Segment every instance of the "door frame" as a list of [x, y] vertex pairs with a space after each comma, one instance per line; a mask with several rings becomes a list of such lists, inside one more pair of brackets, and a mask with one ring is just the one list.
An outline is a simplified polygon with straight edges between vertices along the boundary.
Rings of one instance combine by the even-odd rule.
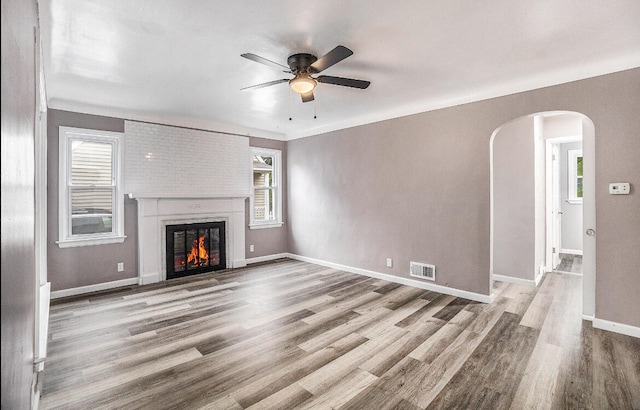
[[562, 229], [561, 225], [562, 221], [562, 216], [560, 170], [561, 159], [559, 158], [560, 148], [561, 144], [577, 142], [583, 142], [582, 134], [545, 139], [545, 156], [546, 182], [545, 187], [546, 199], [545, 197], [546, 207], [545, 211], [546, 219], [545, 271], [549, 272], [553, 271], [559, 262], [559, 254], [562, 247]]
[[[491, 293], [493, 289], [494, 217], [494, 172], [493, 143], [496, 136], [505, 125], [525, 117], [546, 116], [557, 114], [572, 114], [582, 118], [583, 167], [583, 186], [584, 190], [583, 203], [583, 292], [582, 296], [583, 304], [583, 320], [593, 320], [595, 313], [596, 269], [596, 235], [595, 168], [595, 127], [593, 121], [582, 113], [571, 111], [542, 111], [517, 117], [498, 126], [493, 132], [489, 141], [490, 155], [490, 261], [489, 288]], [[593, 230], [593, 235], [587, 235], [586, 232]]]

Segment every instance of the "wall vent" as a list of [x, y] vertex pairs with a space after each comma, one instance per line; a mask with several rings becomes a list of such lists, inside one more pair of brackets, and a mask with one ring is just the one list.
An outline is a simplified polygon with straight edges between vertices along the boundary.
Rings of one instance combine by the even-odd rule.
[[435, 265], [433, 265], [417, 262], [412, 261], [410, 264], [410, 276], [428, 280], [435, 281]]

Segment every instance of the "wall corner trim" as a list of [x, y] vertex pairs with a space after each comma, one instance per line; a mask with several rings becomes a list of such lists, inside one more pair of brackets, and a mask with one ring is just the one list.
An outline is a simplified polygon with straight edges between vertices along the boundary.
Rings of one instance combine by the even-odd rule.
[[640, 338], [640, 327], [637, 327], [629, 325], [606, 320], [597, 318], [594, 317], [592, 323], [593, 327], [599, 329], [613, 332], [637, 338]]
[[349, 266], [302, 256], [294, 254], [288, 253], [285, 256], [292, 259], [315, 264], [375, 278], [427, 290], [459, 297], [483, 303], [491, 303], [494, 298], [492, 295], [486, 295], [454, 288], [423, 282], [408, 278], [399, 277], [387, 274]]

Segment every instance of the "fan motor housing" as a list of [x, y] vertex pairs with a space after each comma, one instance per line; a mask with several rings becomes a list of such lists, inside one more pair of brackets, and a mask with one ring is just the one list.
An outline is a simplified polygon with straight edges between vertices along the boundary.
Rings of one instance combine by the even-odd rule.
[[316, 60], [317, 62], [317, 57], [311, 54], [305, 53], [298, 53], [288, 57], [287, 62], [292, 71], [296, 73], [302, 70], [305, 70], [311, 72], [315, 71], [310, 67]]

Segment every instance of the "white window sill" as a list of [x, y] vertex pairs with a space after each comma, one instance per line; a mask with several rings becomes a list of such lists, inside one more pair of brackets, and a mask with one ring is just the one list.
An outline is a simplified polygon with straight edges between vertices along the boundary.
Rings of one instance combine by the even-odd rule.
[[583, 202], [583, 199], [581, 198], [579, 199], [567, 199], [566, 202], [570, 204], [577, 205], [579, 204], [580, 206]]
[[70, 240], [61, 240], [56, 242], [60, 248], [83, 247], [88, 246], [101, 245], [119, 243], [123, 243], [127, 236], [109, 236], [111, 237], [99, 238], [76, 239]]
[[283, 222], [270, 222], [266, 223], [259, 223], [250, 224], [249, 227], [251, 229], [260, 229], [271, 228], [275, 228], [283, 226]]

